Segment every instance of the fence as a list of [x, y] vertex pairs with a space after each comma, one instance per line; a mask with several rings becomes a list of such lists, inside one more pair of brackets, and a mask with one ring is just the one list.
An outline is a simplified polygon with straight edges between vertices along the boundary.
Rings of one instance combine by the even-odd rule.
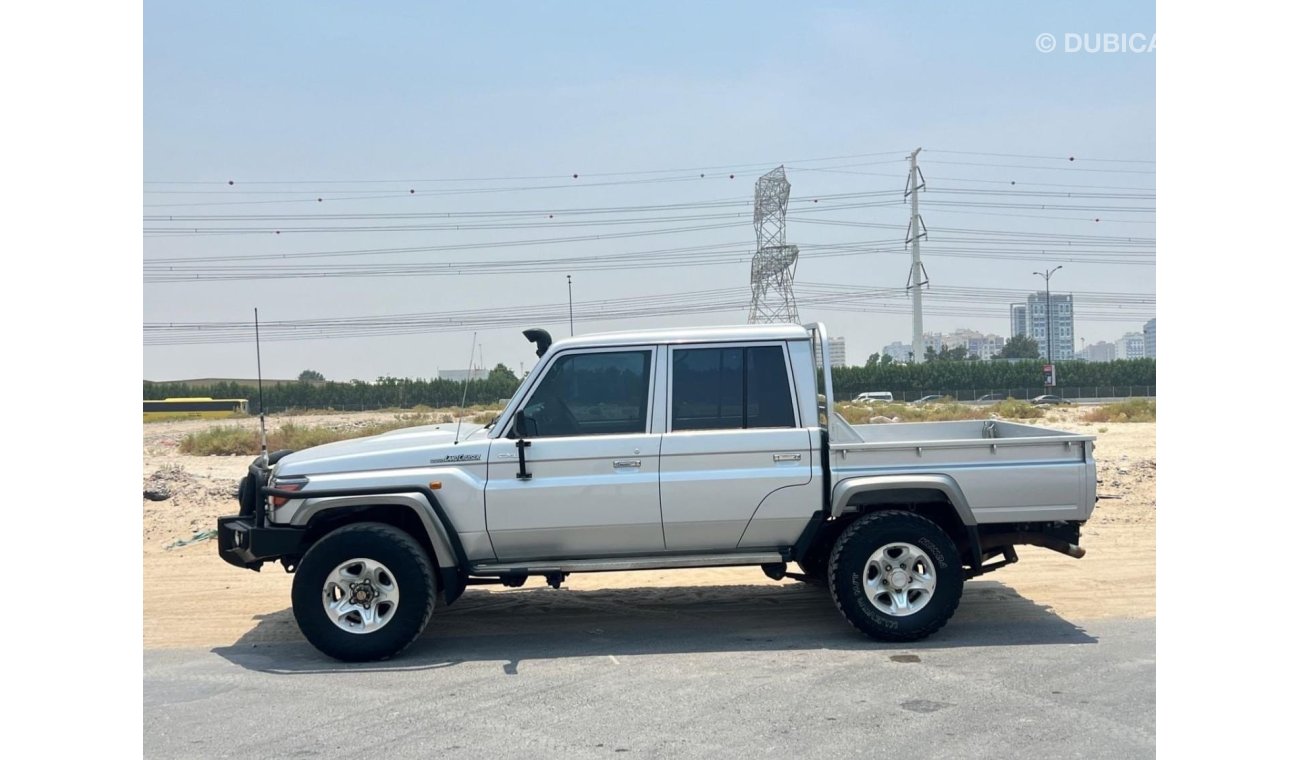
[[[938, 395], [965, 402], [972, 402], [986, 395], [1001, 394], [1004, 398], [1027, 400], [1040, 395], [1049, 394], [1072, 400], [1087, 399], [1155, 398], [1156, 386], [1074, 386], [1051, 388], [1040, 387], [1007, 389], [892, 391], [895, 402], [910, 402], [929, 395]], [[269, 415], [293, 416], [337, 412], [388, 411], [396, 413], [403, 412], [409, 413], [418, 411], [414, 408], [375, 404], [336, 404], [326, 409], [276, 406], [268, 405], [266, 410]], [[256, 400], [250, 402], [250, 414], [256, 415]], [[497, 405], [503, 408], [509, 399], [500, 399]], [[853, 397], [840, 397], [836, 401], [849, 401]], [[466, 414], [474, 414], [473, 410], [467, 409]]]
[[[430, 413], [435, 410], [426, 405], [414, 406], [396, 406], [389, 404], [332, 404], [326, 407], [284, 406], [267, 404], [266, 415], [287, 416], [305, 416], [349, 412], [380, 412], [398, 414], [415, 414]], [[466, 404], [463, 410], [464, 416], [471, 416], [481, 412], [485, 408], [500, 408], [505, 406], [508, 399], [495, 404]], [[455, 413], [461, 408], [457, 405], [437, 407], [436, 412]], [[258, 416], [257, 402], [252, 399], [249, 404], [249, 416]]]
[[[1154, 398], [1156, 394], [1156, 386], [1081, 386], [1046, 388], [1041, 386], [1029, 388], [1007, 389], [1003, 388], [987, 389], [961, 390], [892, 391], [895, 400], [901, 402], [914, 401], [928, 395], [938, 395], [948, 397], [958, 401], [974, 401], [986, 395], [999, 394], [1006, 398], [1027, 400], [1043, 394], [1056, 395], [1066, 399], [1099, 399]], [[836, 399], [840, 401], [850, 401], [852, 397]]]

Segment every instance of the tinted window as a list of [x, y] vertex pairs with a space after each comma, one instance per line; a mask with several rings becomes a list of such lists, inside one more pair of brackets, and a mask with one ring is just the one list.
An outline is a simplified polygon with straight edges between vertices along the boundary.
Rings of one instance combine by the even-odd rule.
[[645, 433], [649, 392], [650, 351], [628, 351], [565, 355], [555, 361], [524, 408], [528, 437], [546, 437], [638, 433]]
[[717, 348], [681, 349], [673, 351], [672, 430], [697, 430], [794, 427], [794, 416], [784, 353], [780, 345], [743, 348]]
[[698, 430], [743, 428], [744, 349], [738, 348], [677, 350], [673, 352], [673, 430]]
[[746, 348], [746, 402], [747, 408], [745, 428], [794, 427], [794, 417], [784, 352], [778, 345]]

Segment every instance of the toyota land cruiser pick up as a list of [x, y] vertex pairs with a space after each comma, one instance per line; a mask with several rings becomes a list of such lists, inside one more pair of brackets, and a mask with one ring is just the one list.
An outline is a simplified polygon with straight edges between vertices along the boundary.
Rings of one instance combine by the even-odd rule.
[[[525, 331], [541, 358], [494, 423], [463, 436], [429, 426], [257, 457], [240, 487], [240, 514], [218, 518], [218, 553], [230, 564], [255, 570], [273, 560], [294, 574], [291, 608], [305, 639], [329, 656], [354, 662], [392, 657], [416, 639], [431, 619], [437, 598], [450, 605], [472, 584], [520, 585], [535, 575], [558, 587], [569, 573], [753, 565], [774, 579], [788, 577], [829, 586], [830, 597], [850, 624], [878, 641], [908, 642], [933, 634], [955, 613], [965, 580], [1017, 561], [1016, 545], [1036, 544], [1079, 559], [1079, 530], [1096, 503], [1094, 438], [1001, 420], [851, 425], [836, 413], [825, 327], [793, 324], [610, 333], [553, 341], [544, 330]], [[821, 367], [814, 366], [814, 340], [820, 344]]]

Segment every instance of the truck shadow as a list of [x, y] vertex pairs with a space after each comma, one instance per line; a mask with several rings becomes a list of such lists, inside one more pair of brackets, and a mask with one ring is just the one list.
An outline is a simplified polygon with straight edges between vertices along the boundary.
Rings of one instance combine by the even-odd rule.
[[922, 642], [889, 645], [863, 637], [842, 618], [825, 589], [796, 584], [712, 586], [591, 590], [532, 588], [494, 592], [472, 589], [451, 607], [438, 607], [424, 635], [392, 662], [346, 664], [326, 658], [303, 640], [289, 608], [260, 617], [257, 625], [231, 646], [211, 650], [232, 663], [253, 671], [279, 674], [427, 670], [477, 662], [501, 662], [505, 674], [514, 674], [521, 661], [574, 657], [617, 657], [662, 654], [821, 650], [876, 651], [903, 656], [908, 652], [959, 647], [1096, 643], [1097, 638], [997, 581], [969, 581], [958, 610], [946, 627]]

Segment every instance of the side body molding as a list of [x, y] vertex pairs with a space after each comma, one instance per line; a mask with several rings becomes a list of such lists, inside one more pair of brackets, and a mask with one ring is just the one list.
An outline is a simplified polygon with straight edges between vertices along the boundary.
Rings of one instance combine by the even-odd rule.
[[976, 526], [975, 517], [963, 493], [954, 479], [944, 474], [907, 474], [903, 475], [886, 475], [849, 478], [836, 483], [831, 493], [831, 517], [838, 517], [844, 514], [854, 496], [865, 493], [906, 490], [937, 490], [944, 494], [953, 506], [962, 523], [967, 526]]

